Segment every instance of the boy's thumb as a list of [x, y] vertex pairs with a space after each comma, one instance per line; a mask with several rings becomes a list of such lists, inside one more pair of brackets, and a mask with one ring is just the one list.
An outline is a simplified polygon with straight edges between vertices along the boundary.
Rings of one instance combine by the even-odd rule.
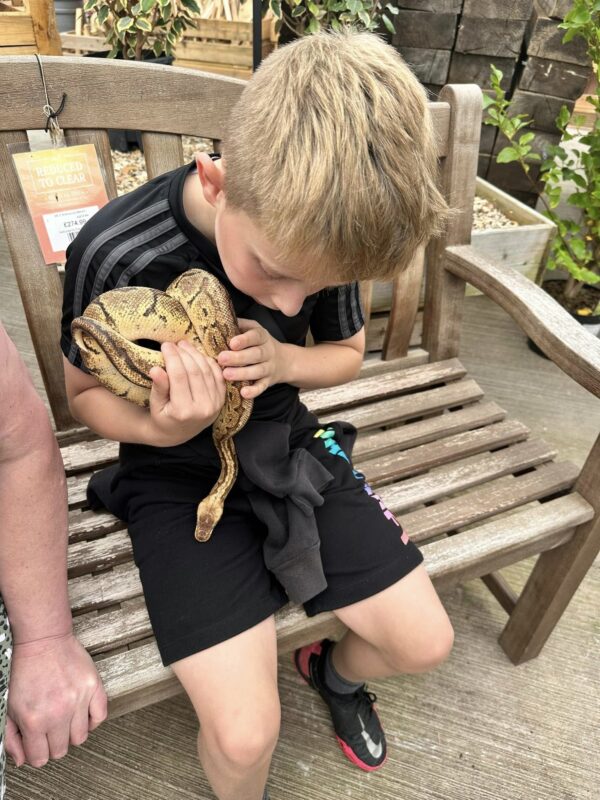
[[168, 394], [168, 377], [165, 371], [159, 367], [154, 367], [150, 370], [149, 375], [152, 380], [151, 392], [153, 392], [160, 397], [166, 397]]

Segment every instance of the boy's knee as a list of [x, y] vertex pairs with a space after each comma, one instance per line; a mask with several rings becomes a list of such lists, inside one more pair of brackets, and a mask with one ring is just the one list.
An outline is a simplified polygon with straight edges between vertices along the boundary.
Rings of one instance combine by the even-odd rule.
[[222, 757], [226, 759], [234, 768], [247, 769], [255, 766], [271, 756], [277, 743], [279, 735], [281, 714], [279, 704], [268, 711], [261, 711], [254, 714], [224, 718], [210, 731], [205, 731], [207, 736]]
[[410, 652], [402, 651], [391, 653], [389, 657], [394, 668], [399, 672], [409, 672], [413, 673], [424, 672], [434, 669], [446, 660], [450, 654], [454, 641], [454, 630], [450, 621], [447, 617], [437, 624], [429, 628], [427, 634], [422, 637], [420, 641], [414, 642]]

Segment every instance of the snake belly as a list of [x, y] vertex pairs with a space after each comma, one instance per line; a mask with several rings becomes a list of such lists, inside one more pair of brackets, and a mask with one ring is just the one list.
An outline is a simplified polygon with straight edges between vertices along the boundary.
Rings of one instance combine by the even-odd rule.
[[[228, 350], [230, 339], [239, 333], [236, 315], [228, 293], [218, 279], [205, 270], [193, 268], [178, 276], [164, 292], [147, 287], [123, 287], [108, 291], [95, 298], [71, 325], [73, 337], [81, 352], [83, 363], [102, 385], [116, 395], [145, 408], [149, 408], [152, 383], [149, 373], [153, 366], [166, 367], [161, 352], [136, 344], [141, 339], [175, 343], [185, 338], [206, 355], [216, 359], [221, 351]], [[238, 464], [233, 437], [247, 422], [253, 407], [253, 399], [243, 398], [240, 389], [250, 381], [226, 381], [226, 395], [224, 404], [212, 427], [212, 437], [221, 462], [221, 472], [210, 493], [198, 505], [195, 538], [199, 541], [208, 541], [222, 514], [225, 500], [237, 476]]]

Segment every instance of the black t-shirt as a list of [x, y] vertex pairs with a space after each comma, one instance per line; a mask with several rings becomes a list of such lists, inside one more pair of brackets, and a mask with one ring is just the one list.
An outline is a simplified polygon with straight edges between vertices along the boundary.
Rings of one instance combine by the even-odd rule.
[[[304, 347], [309, 327], [315, 341], [339, 341], [354, 335], [364, 324], [357, 282], [327, 289], [307, 297], [299, 313], [292, 317], [259, 304], [231, 284], [223, 268], [216, 245], [190, 223], [183, 209], [183, 187], [187, 175], [195, 169], [195, 161], [161, 175], [132, 191], [109, 202], [90, 219], [67, 249], [62, 322], [61, 349], [70, 362], [86, 372], [79, 350], [71, 336], [72, 319], [82, 314], [89, 303], [101, 293], [123, 286], [145, 286], [163, 290], [180, 274], [193, 267], [200, 267], [214, 274], [223, 284], [231, 297], [236, 314], [240, 317], [256, 320], [280, 341]], [[288, 384], [275, 384], [254, 400], [252, 418], [286, 421], [297, 399], [298, 389]], [[142, 446], [128, 445], [127, 450]]]

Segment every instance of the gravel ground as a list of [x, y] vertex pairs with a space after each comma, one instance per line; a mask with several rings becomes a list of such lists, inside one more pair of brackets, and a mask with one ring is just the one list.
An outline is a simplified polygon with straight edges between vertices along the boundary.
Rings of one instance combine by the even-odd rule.
[[[126, 153], [112, 150], [113, 161], [118, 193], [123, 194], [132, 190], [148, 180], [142, 153], [137, 149]], [[497, 228], [515, 226], [517, 222], [508, 218], [490, 202], [477, 196], [474, 205], [474, 214], [473, 229]], [[184, 161], [189, 162], [193, 157], [194, 152], [200, 150], [209, 152], [213, 149], [211, 140], [195, 137], [189, 137], [183, 136]]]

